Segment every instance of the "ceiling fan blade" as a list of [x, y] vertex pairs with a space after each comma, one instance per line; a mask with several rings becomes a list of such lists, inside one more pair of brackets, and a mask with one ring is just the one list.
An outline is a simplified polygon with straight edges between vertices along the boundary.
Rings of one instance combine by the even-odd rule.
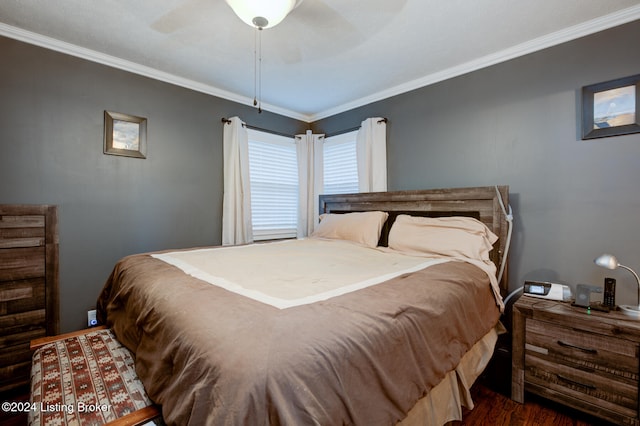
[[349, 19], [345, 18], [326, 2], [321, 0], [307, 0], [295, 9], [290, 15], [292, 19], [295, 19], [304, 24], [308, 30], [315, 31], [319, 31], [336, 30], [345, 33], [354, 32], [356, 28]]
[[[284, 31], [278, 31], [278, 27], [273, 29], [273, 36], [274, 44], [281, 47], [278, 51], [281, 58], [285, 63], [293, 63], [302, 61], [306, 58], [313, 57], [332, 56], [351, 49], [369, 39], [388, 24], [404, 7], [408, 0], [368, 0], [365, 9], [360, 2], [346, 2], [342, 0], [306, 0], [286, 17], [281, 26]], [[326, 43], [327, 35], [331, 36], [332, 43]], [[292, 39], [290, 33], [295, 33], [296, 37]]]
[[157, 19], [151, 24], [151, 28], [161, 33], [170, 34], [180, 30], [193, 24], [206, 15], [205, 11], [210, 8], [210, 1], [204, 0], [185, 0], [182, 4], [166, 13]]

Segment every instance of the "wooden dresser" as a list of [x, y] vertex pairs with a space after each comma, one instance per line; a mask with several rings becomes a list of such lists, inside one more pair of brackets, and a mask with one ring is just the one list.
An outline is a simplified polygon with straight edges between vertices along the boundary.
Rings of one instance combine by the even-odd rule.
[[524, 296], [514, 304], [513, 317], [512, 399], [523, 403], [525, 390], [620, 425], [639, 425], [638, 411], [639, 407], [638, 389], [639, 383], [640, 321], [614, 311], [607, 313], [572, 306], [568, 303], [551, 301]]
[[59, 333], [58, 268], [57, 206], [41, 205], [0, 205], [0, 395], [6, 395], [13, 391], [26, 388], [29, 382], [31, 360], [30, 341], [35, 338]]

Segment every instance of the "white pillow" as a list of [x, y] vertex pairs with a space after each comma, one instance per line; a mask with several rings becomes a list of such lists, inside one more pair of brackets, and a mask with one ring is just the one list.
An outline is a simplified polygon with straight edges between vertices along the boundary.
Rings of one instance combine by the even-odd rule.
[[489, 261], [489, 254], [498, 238], [485, 224], [474, 218], [457, 216], [436, 218], [422, 217], [416, 217], [405, 215], [399, 215], [393, 225], [389, 234], [389, 248], [404, 252], [422, 255], [437, 256], [459, 257]]
[[388, 213], [379, 211], [373, 211], [371, 212], [359, 212], [340, 214], [324, 214], [320, 216], [320, 222], [310, 237], [324, 239], [339, 239], [354, 242], [367, 247], [377, 247], [382, 228], [388, 216]]

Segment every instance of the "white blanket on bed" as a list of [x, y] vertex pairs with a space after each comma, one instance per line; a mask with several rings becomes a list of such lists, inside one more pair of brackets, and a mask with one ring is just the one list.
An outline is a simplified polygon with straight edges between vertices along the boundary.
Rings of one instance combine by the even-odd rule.
[[154, 257], [179, 268], [188, 274], [209, 283], [281, 309], [317, 302], [374, 285], [404, 274], [449, 261], [445, 258], [435, 259], [411, 256], [368, 248], [337, 240], [303, 239], [272, 243], [178, 251], [152, 255]]

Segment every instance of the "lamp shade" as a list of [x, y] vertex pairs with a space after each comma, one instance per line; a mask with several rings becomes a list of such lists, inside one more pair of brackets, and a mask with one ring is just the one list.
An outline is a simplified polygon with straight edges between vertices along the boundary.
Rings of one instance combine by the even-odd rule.
[[620, 266], [616, 257], [610, 254], [603, 254], [594, 260], [594, 261], [598, 266], [613, 270], [614, 269], [616, 269]]
[[240, 19], [252, 27], [269, 28], [274, 26], [281, 22], [302, 0], [225, 0]]

